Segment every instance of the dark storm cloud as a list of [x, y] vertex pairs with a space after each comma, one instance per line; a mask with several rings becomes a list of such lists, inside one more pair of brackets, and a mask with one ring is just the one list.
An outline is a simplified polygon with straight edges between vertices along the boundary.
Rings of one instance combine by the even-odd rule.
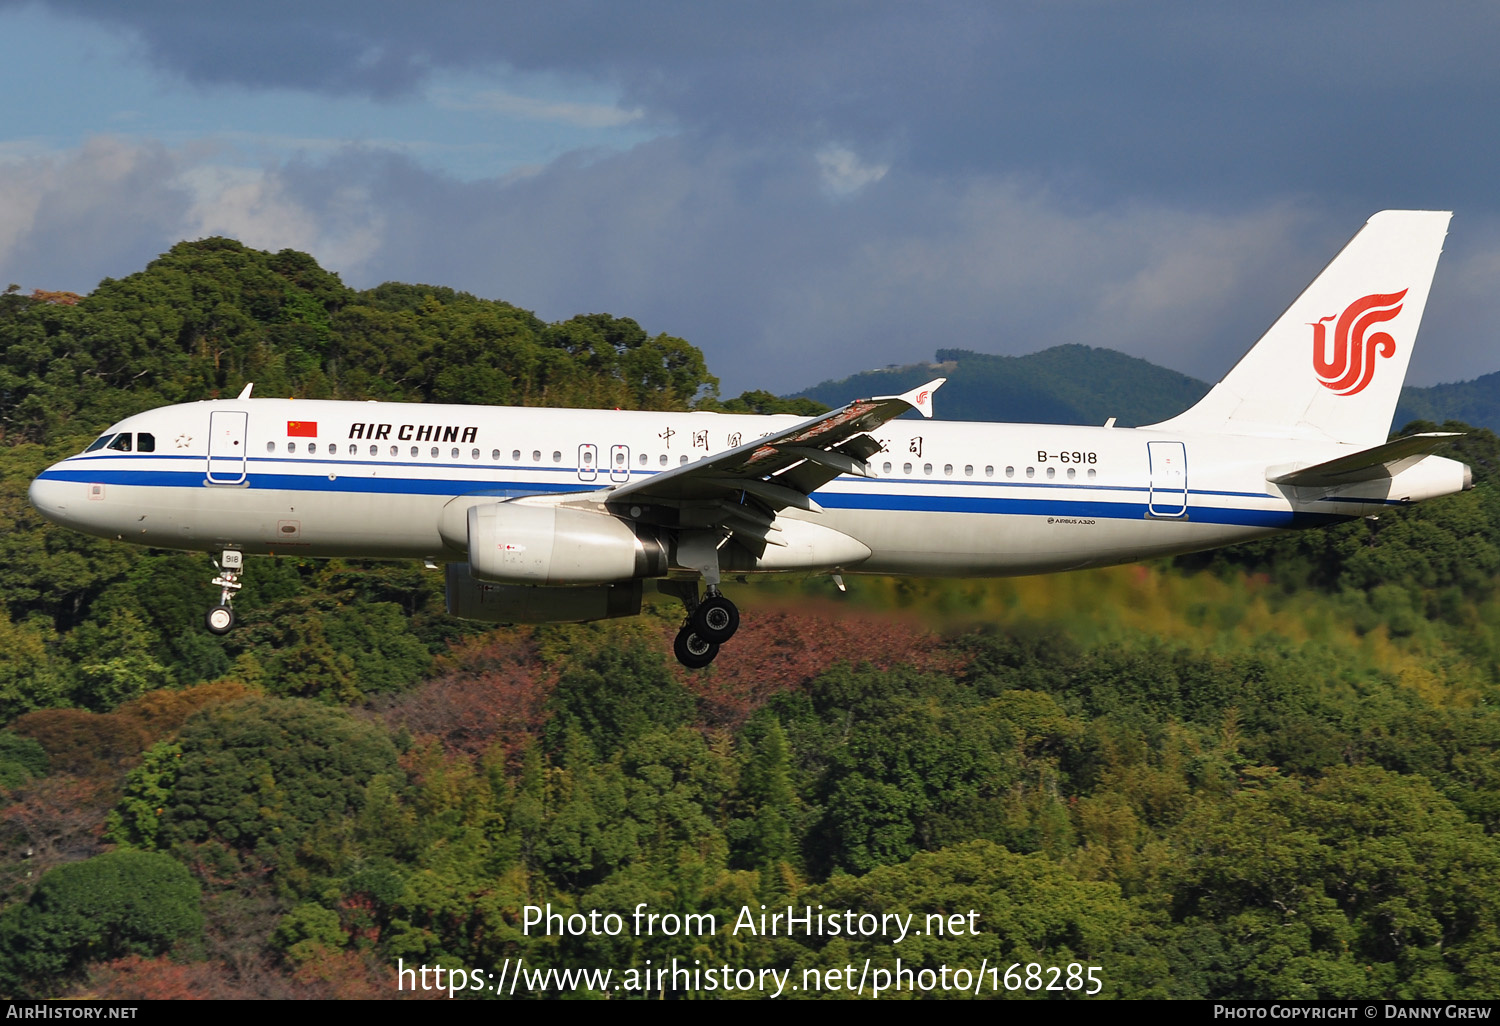
[[[181, 197], [160, 192], [159, 245], [189, 233], [229, 232], [263, 248], [305, 248], [357, 286], [395, 279], [450, 285], [533, 308], [549, 319], [606, 310], [700, 344], [731, 393], [750, 386], [789, 389], [872, 366], [928, 358], [941, 346], [1018, 354], [1069, 341], [1116, 348], [1210, 379], [1224, 371], [1374, 210], [1402, 205], [1458, 210], [1411, 379], [1418, 384], [1495, 370], [1493, 281], [1500, 275], [1500, 217], [1490, 188], [1500, 67], [1491, 54], [1500, 16], [1493, 7], [1380, 3], [1299, 5], [983, 4], [550, 4], [268, 3], [228, 6], [140, 0], [127, 5], [55, 0], [51, 6], [129, 30], [155, 66], [197, 83], [388, 97], [416, 93], [440, 71], [514, 69], [603, 82], [670, 134], [621, 153], [573, 153], [520, 180], [460, 182], [408, 159], [368, 149], [265, 167], [256, 181]], [[35, 223], [10, 236], [12, 256], [45, 244], [79, 253], [43, 202]], [[123, 177], [101, 213], [133, 205]], [[140, 250], [151, 235], [134, 223], [122, 227]]]
[[941, 346], [1016, 354], [1070, 341], [1117, 348], [1209, 377], [1223, 371], [1359, 224], [1325, 225], [1317, 215], [1284, 204], [1228, 216], [1188, 214], [1152, 205], [1081, 215], [1043, 190], [992, 180], [959, 186], [894, 171], [847, 201], [829, 202], [813, 157], [776, 147], [697, 146], [675, 136], [639, 146], [627, 153], [559, 163], [531, 178], [508, 183], [452, 181], [399, 157], [353, 151], [329, 163], [295, 165], [279, 173], [277, 191], [302, 210], [323, 211], [357, 187], [385, 235], [376, 257], [347, 281], [366, 286], [384, 278], [440, 283], [515, 302], [551, 319], [597, 310], [636, 317], [648, 330], [679, 334], [702, 347], [731, 394], [752, 386], [788, 390], [869, 367], [929, 358]]
[[587, 77], [620, 87], [626, 103], [690, 132], [741, 139], [841, 139], [932, 174], [1021, 173], [1065, 184], [1090, 203], [1143, 194], [1222, 206], [1292, 193], [1317, 194], [1351, 209], [1492, 203], [1493, 125], [1500, 100], [1499, 7], [1470, 4], [1355, 3], [1224, 5], [1083, 3], [702, 4], [698, 3], [264, 3], [222, 6], [139, 0], [130, 4], [53, 0], [52, 6], [130, 29], [159, 65], [199, 82], [394, 95], [414, 89], [434, 70], [505, 66]]

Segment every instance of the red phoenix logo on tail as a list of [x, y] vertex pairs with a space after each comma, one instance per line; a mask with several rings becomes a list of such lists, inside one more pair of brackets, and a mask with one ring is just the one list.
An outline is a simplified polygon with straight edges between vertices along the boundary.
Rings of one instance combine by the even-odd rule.
[[1392, 294], [1373, 294], [1354, 301], [1337, 318], [1331, 352], [1326, 335], [1326, 322], [1334, 320], [1332, 314], [1313, 324], [1313, 366], [1321, 384], [1340, 395], [1353, 395], [1363, 390], [1372, 381], [1377, 355], [1389, 359], [1396, 351], [1395, 339], [1386, 332], [1368, 333], [1374, 325], [1394, 319], [1401, 311], [1403, 299], [1408, 289]]

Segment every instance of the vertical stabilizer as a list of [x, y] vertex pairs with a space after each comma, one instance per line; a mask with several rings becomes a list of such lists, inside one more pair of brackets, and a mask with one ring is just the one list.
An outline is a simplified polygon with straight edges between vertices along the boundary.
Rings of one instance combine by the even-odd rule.
[[1367, 447], [1383, 443], [1387, 438], [1451, 214], [1447, 212], [1389, 210], [1377, 213], [1208, 395], [1188, 411], [1158, 426], [1169, 429], [1316, 439]]

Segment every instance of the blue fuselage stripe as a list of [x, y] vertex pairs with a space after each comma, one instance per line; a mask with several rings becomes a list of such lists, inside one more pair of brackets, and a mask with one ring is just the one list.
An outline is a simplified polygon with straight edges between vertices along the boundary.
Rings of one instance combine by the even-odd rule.
[[[1060, 494], [1055, 498], [1015, 497], [999, 493], [1033, 486], [995, 482], [982, 487], [987, 492], [952, 495], [882, 491], [819, 491], [814, 497], [824, 508], [865, 511], [971, 513], [978, 514], [1138, 520], [1152, 515], [1147, 503], [1083, 498], [1108, 487], [1052, 485]], [[250, 473], [238, 487], [251, 489], [356, 494], [396, 494], [444, 496], [578, 491], [598, 484], [579, 480], [572, 473], [563, 481], [467, 480], [372, 476], [363, 466], [352, 473], [326, 475]], [[1194, 523], [1269, 528], [1303, 528], [1338, 522], [1349, 518], [1334, 514], [1275, 509], [1190, 504], [1185, 517], [1159, 516], [1154, 519], [1190, 521]], [[94, 467], [84, 470], [50, 468], [40, 479], [136, 487], [199, 489], [209, 487], [202, 472], [122, 470]], [[1142, 490], [1122, 487], [1116, 493]]]

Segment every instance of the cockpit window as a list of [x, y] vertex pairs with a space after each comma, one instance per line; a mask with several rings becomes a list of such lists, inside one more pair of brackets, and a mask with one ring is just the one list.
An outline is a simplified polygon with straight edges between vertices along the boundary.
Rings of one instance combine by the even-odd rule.
[[117, 451], [128, 452], [132, 452], [132, 434], [123, 432], [115, 436], [114, 440], [108, 445], [108, 449]]
[[92, 452], [104, 448], [115, 436], [112, 434], [106, 434], [101, 436], [92, 443], [86, 448], [85, 452]]
[[142, 432], [137, 434], [136, 438], [137, 446], [137, 451], [141, 453], [151, 453], [155, 451], [155, 443], [154, 434]]

